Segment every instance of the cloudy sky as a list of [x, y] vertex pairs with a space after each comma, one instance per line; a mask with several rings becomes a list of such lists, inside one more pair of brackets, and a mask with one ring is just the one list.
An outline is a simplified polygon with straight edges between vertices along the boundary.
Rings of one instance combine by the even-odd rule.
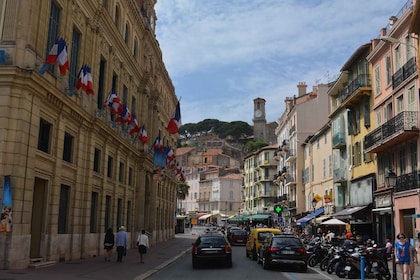
[[253, 110], [253, 99], [260, 97], [266, 100], [266, 121], [276, 121], [284, 110], [284, 99], [297, 94], [297, 83], [306, 82], [309, 92], [315, 84], [331, 82], [339, 74], [339, 70], [358, 47], [379, 36], [380, 29], [387, 26], [389, 17], [397, 14], [406, 3], [406, 0], [213, 0], [158, 0], [155, 7], [157, 15], [156, 36], [162, 50], [164, 63], [175, 87], [176, 94], [181, 100], [182, 124], [195, 123], [208, 118], [230, 122], [239, 120], [252, 124]]

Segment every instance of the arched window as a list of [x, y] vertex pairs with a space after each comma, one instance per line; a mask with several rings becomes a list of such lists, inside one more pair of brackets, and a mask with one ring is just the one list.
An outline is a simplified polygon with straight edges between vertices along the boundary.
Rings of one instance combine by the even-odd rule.
[[124, 39], [127, 45], [129, 43], [130, 29], [128, 22], [127, 24], [126, 22], [125, 28], [125, 32]]
[[116, 27], [117, 27], [118, 30], [120, 26], [120, 9], [118, 5], [116, 5], [115, 8], [115, 14], [114, 18], [115, 22], [114, 22]]
[[136, 60], [137, 60], [137, 56], [138, 46], [137, 38], [135, 37], [134, 39], [132, 52], [135, 59]]

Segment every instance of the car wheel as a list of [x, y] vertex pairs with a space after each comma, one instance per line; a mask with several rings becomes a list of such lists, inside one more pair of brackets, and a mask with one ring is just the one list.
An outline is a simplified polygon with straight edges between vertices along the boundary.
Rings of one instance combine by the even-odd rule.
[[257, 260], [257, 254], [255, 248], [254, 248], [252, 252], [252, 260], [255, 260], [253, 261]]
[[264, 270], [270, 269], [269, 268], [269, 264], [265, 257], [263, 257], [262, 262], [262, 266]]
[[227, 268], [231, 268], [232, 266], [232, 260], [233, 259], [229, 258], [228, 259], [226, 262], [226, 266]]
[[195, 259], [194, 261], [193, 259], [192, 264], [193, 269], [199, 268], [198, 267], [198, 263]]

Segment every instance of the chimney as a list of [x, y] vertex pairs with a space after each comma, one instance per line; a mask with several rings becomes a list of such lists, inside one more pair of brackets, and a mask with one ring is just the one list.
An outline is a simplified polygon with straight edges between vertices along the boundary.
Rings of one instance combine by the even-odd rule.
[[305, 95], [306, 93], [307, 86], [305, 82], [299, 82], [297, 86], [298, 88], [298, 95], [299, 97]]

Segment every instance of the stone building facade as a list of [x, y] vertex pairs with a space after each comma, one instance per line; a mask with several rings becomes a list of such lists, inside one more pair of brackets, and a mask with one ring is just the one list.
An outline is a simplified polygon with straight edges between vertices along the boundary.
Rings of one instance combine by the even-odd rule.
[[[103, 240], [105, 231], [109, 226], [115, 231], [123, 224], [128, 232], [129, 247], [134, 245], [138, 233], [145, 228], [151, 235], [151, 243], [157, 243], [173, 237], [177, 180], [169, 174], [159, 181], [152, 180], [154, 168], [152, 142], [159, 134], [165, 146], [175, 147], [179, 135], [167, 133], [166, 127], [176, 107], [177, 99], [173, 85], [162, 60], [162, 54], [154, 34], [156, 17], [154, 7], [156, 0], [84, 1], [41, 0], [37, 1], [8, 1], [0, 7], [1, 23], [0, 38], [0, 180], [10, 178], [12, 201], [12, 225], [7, 232], [0, 232], [0, 269], [25, 268], [34, 258], [49, 261], [65, 261], [98, 256], [103, 253]], [[137, 119], [139, 126], [145, 125], [149, 139], [145, 145], [131, 134], [127, 125], [116, 122], [116, 118], [103, 106], [111, 90], [118, 93], [121, 101]], [[69, 71], [61, 77], [58, 65], [48, 65], [44, 74], [40, 72], [50, 50], [58, 36], [66, 40], [68, 48]], [[94, 94], [90, 95], [74, 89], [80, 67], [88, 64], [92, 71]]]

